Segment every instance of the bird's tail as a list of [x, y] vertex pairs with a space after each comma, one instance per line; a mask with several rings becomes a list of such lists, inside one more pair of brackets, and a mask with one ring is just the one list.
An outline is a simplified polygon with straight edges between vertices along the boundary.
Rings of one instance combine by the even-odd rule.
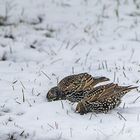
[[116, 84], [115, 87], [114, 87], [109, 91], [105, 93], [97, 99], [99, 100], [109, 98], [113, 98], [113, 97], [117, 98], [121, 98], [122, 97], [127, 93], [134, 89], [139, 88], [136, 86], [118, 86], [118, 84]]
[[106, 77], [94, 77], [94, 80], [98, 81], [96, 82], [98, 83], [103, 82], [111, 80], [110, 79]]
[[122, 97], [129, 92], [134, 89], [137, 89], [139, 87], [135, 86], [117, 86], [114, 90], [114, 96], [116, 93], [118, 97]]

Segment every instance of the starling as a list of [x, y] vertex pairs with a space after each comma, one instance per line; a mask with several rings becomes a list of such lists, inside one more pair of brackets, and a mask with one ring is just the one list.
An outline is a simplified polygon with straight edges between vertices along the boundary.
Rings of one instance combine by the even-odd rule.
[[121, 98], [127, 93], [133, 89], [135, 89], [138, 87], [126, 86], [118, 86], [118, 84], [109, 84], [111, 85], [107, 87], [102, 90], [103, 91], [97, 94], [93, 94], [93, 95], [86, 98], [85, 98], [78, 103], [76, 108], [76, 112], [80, 113], [81, 115], [85, 114], [89, 112], [102, 113], [106, 113], [110, 110], [114, 109], [114, 108], [119, 106], [121, 102]]
[[101, 82], [109, 81], [109, 79], [105, 77], [94, 77], [91, 75], [87, 73], [81, 73], [79, 74], [71, 75], [64, 78], [57, 84], [57, 86], [52, 88], [48, 91], [47, 96], [48, 101], [52, 101], [62, 99], [66, 99], [66, 97], [67, 95], [72, 93], [75, 94], [81, 91], [88, 90], [90, 90], [94, 88], [95, 86], [96, 85]]
[[94, 89], [88, 90], [89, 89], [81, 91], [76, 91], [76, 93], [74, 92], [72, 92], [66, 96], [66, 99], [72, 102], [78, 102], [85, 98], [87, 98], [94, 95], [99, 94], [100, 94], [106, 90], [108, 88], [114, 85], [113, 83], [109, 83], [109, 84], [99, 86], [92, 88]]

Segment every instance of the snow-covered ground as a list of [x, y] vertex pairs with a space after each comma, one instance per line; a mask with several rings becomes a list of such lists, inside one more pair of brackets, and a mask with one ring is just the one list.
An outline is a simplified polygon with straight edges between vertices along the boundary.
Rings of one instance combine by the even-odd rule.
[[118, 139], [123, 140], [139, 140], [140, 134], [140, 88], [129, 93], [124, 97], [120, 106], [107, 114], [95, 114], [89, 113], [85, 115], [80, 115], [74, 112], [76, 104], [72, 104], [68, 101], [63, 101], [47, 102], [46, 97], [47, 91], [52, 87], [56, 85], [58, 81], [64, 77], [73, 73], [87, 72], [95, 76], [105, 76], [110, 78], [112, 82], [118, 83], [121, 85], [140, 85], [140, 0], [0, 0], [0, 140], [76, 140], [114, 140]]

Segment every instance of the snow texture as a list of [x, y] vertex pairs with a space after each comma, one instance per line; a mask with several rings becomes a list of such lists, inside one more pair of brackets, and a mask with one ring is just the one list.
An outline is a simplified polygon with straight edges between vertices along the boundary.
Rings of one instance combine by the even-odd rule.
[[87, 72], [95, 76], [105, 76], [111, 79], [111, 81], [120, 85], [129, 85], [140, 86], [140, 0], [0, 0], [0, 140], [114, 140], [118, 139], [123, 140], [139, 140], [140, 136], [140, 88], [129, 93], [123, 98], [120, 106], [106, 114], [101, 114], [89, 113], [85, 115], [80, 115], [74, 111], [77, 104], [72, 104], [68, 101], [64, 101], [47, 102], [46, 97], [47, 91], [52, 87], [56, 85], [59, 80], [66, 76], [74, 73]]

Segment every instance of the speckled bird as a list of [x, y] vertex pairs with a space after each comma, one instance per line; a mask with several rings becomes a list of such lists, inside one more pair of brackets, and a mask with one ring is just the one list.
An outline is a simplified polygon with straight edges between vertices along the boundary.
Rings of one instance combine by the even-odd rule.
[[76, 108], [76, 112], [80, 113], [81, 115], [85, 114], [89, 112], [102, 113], [107, 113], [108, 111], [113, 109], [119, 106], [121, 102], [121, 98], [127, 93], [133, 89], [135, 89], [138, 87], [126, 86], [118, 86], [118, 84], [110, 84], [110, 86], [106, 87], [102, 90], [101, 90], [102, 92], [97, 93], [99, 94], [95, 94], [91, 96], [90, 96], [87, 98], [85, 98], [78, 103]]
[[72, 102], [78, 102], [85, 98], [87, 98], [94, 95], [99, 94], [100, 94], [110, 87], [114, 85], [113, 83], [109, 83], [109, 84], [98, 86], [90, 90], [86, 89], [88, 90], [78, 91], [75, 93], [76, 92], [72, 92], [66, 96], [66, 99]]
[[81, 74], [76, 74], [68, 76], [64, 78], [58, 83], [56, 87], [51, 88], [48, 92], [46, 98], [47, 96], [48, 101], [52, 101], [62, 99], [66, 99], [66, 96], [72, 93], [75, 94], [76, 94], [81, 91], [88, 90], [90, 90], [94, 88], [97, 84], [102, 82], [109, 81], [109, 79], [105, 77], [94, 77], [91, 75], [87, 73], [79, 73]]

